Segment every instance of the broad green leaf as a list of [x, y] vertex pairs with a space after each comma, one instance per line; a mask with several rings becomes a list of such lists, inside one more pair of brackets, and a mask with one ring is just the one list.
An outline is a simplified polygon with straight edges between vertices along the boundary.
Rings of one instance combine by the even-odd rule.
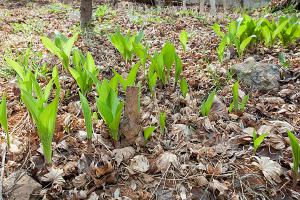
[[218, 36], [222, 38], [226, 35], [222, 32], [219, 24], [215, 23], [212, 28], [213, 28], [214, 31], [217, 35]]
[[5, 60], [7, 63], [7, 64], [11, 66], [22, 80], [24, 80], [26, 74], [24, 68], [16, 62], [9, 58], [5, 58]]
[[254, 38], [257, 36], [253, 35], [251, 36], [250, 36], [244, 40], [242, 42], [239, 48], [240, 52], [240, 55], [242, 55], [245, 49], [250, 43], [253, 37]]
[[184, 51], [186, 51], [186, 48], [188, 40], [188, 35], [186, 31], [184, 30], [182, 30], [180, 34], [180, 42], [182, 46]]
[[166, 64], [167, 70], [167, 74], [169, 75], [170, 70], [173, 63], [174, 63], [175, 57], [175, 48], [173, 44], [169, 42], [166, 42], [163, 48], [162, 49], [163, 59], [165, 66]]

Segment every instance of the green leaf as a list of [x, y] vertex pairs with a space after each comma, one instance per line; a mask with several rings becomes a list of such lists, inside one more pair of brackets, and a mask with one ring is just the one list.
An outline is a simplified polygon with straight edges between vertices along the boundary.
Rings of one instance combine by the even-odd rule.
[[49, 38], [45, 37], [41, 37], [41, 40], [43, 44], [49, 51], [57, 56], [61, 59], [63, 59], [61, 55], [61, 50], [57, 47], [56, 47], [55, 43], [52, 42]]
[[288, 131], [288, 137], [289, 137], [292, 149], [293, 157], [293, 170], [295, 175], [294, 180], [297, 180], [298, 176], [298, 172], [300, 160], [300, 146], [298, 140], [294, 134], [290, 131]]
[[183, 95], [185, 98], [188, 92], [188, 84], [186, 80], [185, 79], [181, 79], [180, 83], [180, 87], [182, 95]]
[[183, 67], [182, 66], [182, 62], [180, 57], [176, 54], [175, 55], [175, 84], [177, 83], [180, 77], [180, 75], [182, 71]]
[[169, 81], [169, 76], [172, 65], [174, 63], [175, 57], [175, 48], [173, 44], [169, 42], [166, 42], [163, 48], [162, 49], [163, 59], [165, 66], [166, 64], [167, 72], [167, 77]]
[[145, 143], [146, 143], [154, 131], [155, 131], [156, 127], [152, 126], [148, 126], [150, 127], [146, 127], [144, 130], [144, 139]]
[[0, 106], [0, 124], [4, 131], [5, 131], [6, 135], [6, 141], [9, 148], [10, 146], [10, 140], [8, 127], [7, 116], [7, 109], [6, 96], [4, 95], [3, 94]]
[[233, 86], [232, 90], [233, 96], [233, 100], [234, 110], [237, 111], [239, 110], [239, 100], [238, 91], [239, 85], [238, 81], [236, 81]]
[[215, 23], [212, 28], [213, 28], [214, 31], [217, 35], [218, 36], [222, 38], [226, 35], [222, 32], [219, 24]]
[[220, 43], [217, 49], [218, 57], [219, 61], [222, 63], [225, 50], [225, 49], [227, 45], [227, 38], [229, 37], [225, 36]]
[[209, 114], [214, 101], [214, 96], [215, 98], [216, 92], [214, 91], [210, 93], [206, 101], [203, 102], [201, 106], [201, 112], [202, 116], [208, 116]]
[[85, 123], [86, 128], [87, 132], [87, 139], [90, 140], [91, 140], [93, 135], [92, 118], [92, 114], [91, 109], [88, 102], [87, 98], [80, 92], [79, 93], [80, 99], [83, 112]]
[[244, 40], [242, 42], [239, 48], [240, 56], [242, 55], [245, 50], [245, 49], [250, 43], [253, 37], [254, 38], [257, 36], [253, 35], [251, 36], [250, 36]]
[[257, 150], [263, 141], [266, 136], [268, 136], [269, 132], [262, 134], [258, 137], [257, 136], [256, 131], [254, 131], [253, 134], [254, 151], [254, 155], [255, 154]]
[[161, 134], [164, 134], [165, 130], [166, 115], [166, 113], [164, 112], [160, 112], [159, 123], [160, 121], [160, 128]]
[[184, 30], [182, 30], [180, 34], [180, 42], [182, 46], [184, 51], [186, 51], [186, 48], [188, 40], [188, 35], [186, 31]]
[[22, 80], [24, 80], [26, 74], [24, 68], [16, 62], [9, 58], [5, 58], [5, 60], [7, 63], [7, 64], [11, 66]]
[[69, 59], [71, 51], [74, 44], [78, 37], [78, 33], [76, 33], [69, 39], [67, 39], [69, 40], [65, 43], [63, 49], [64, 47], [64, 51], [65, 53], [68, 57]]

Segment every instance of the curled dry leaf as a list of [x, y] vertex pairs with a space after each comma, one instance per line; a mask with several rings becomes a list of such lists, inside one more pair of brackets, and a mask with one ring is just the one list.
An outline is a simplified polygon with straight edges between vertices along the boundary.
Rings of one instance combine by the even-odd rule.
[[159, 156], [155, 162], [155, 164], [157, 168], [157, 172], [165, 172], [172, 164], [175, 168], [179, 168], [180, 166], [176, 155], [172, 153], [168, 152], [164, 152]]
[[64, 173], [63, 169], [56, 169], [52, 167], [51, 169], [50, 167], [49, 173], [46, 174], [42, 177], [41, 178], [42, 181], [46, 182], [50, 182], [54, 185], [56, 185], [63, 186], [65, 183], [65, 181], [63, 177], [62, 176]]
[[105, 164], [100, 166], [95, 166], [94, 168], [96, 177], [98, 178], [104, 175], [111, 173], [114, 169], [111, 163], [109, 162], [105, 162], [107, 163], [103, 163]]
[[283, 171], [281, 165], [274, 161], [270, 160], [270, 158], [268, 157], [254, 157], [257, 159], [258, 163], [254, 162], [253, 164], [259, 167], [260, 171], [261, 170], [268, 181], [273, 184], [280, 183], [281, 181], [280, 177], [283, 173]]
[[130, 168], [135, 171], [140, 172], [145, 172], [149, 170], [150, 166], [149, 162], [146, 156], [142, 155], [139, 155], [135, 156], [135, 157], [131, 159]]
[[112, 156], [114, 156], [116, 163], [117, 161], [117, 166], [119, 166], [120, 165], [122, 161], [126, 161], [133, 157], [135, 153], [135, 151], [133, 147], [126, 147], [124, 148], [118, 149], [114, 149], [112, 152]]

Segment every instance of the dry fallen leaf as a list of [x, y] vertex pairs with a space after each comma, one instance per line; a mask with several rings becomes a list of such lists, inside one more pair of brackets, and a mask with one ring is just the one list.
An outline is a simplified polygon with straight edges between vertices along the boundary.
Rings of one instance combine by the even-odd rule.
[[218, 180], [214, 179], [213, 178], [212, 182], [209, 183], [209, 187], [214, 191], [217, 190], [219, 191], [219, 195], [223, 195], [225, 192], [226, 191], [228, 190], [228, 187], [225, 185], [219, 182]]
[[150, 166], [149, 162], [146, 156], [142, 155], [139, 155], [135, 156], [135, 157], [131, 159], [130, 168], [135, 171], [141, 172], [145, 172], [149, 170]]
[[175, 168], [179, 168], [179, 163], [175, 154], [169, 152], [165, 152], [161, 154], [155, 162], [157, 168], [157, 172], [165, 172], [172, 164]]
[[117, 166], [119, 166], [120, 165], [122, 161], [126, 161], [130, 159], [130, 158], [134, 156], [135, 152], [135, 151], [133, 147], [126, 147], [124, 148], [118, 149], [114, 149], [112, 152], [112, 156], [114, 156], [116, 163], [117, 161]]
[[280, 183], [281, 181], [280, 177], [283, 173], [283, 171], [281, 165], [274, 161], [270, 160], [270, 158], [268, 157], [259, 157], [255, 156], [256, 160], [257, 158], [258, 163], [254, 162], [253, 164], [259, 167], [260, 171], [261, 169], [263, 173], [266, 178], [269, 182], [273, 184]]
[[61, 186], [64, 185], [65, 181], [63, 177], [62, 176], [64, 173], [63, 169], [56, 169], [52, 167], [49, 171], [50, 172], [46, 174], [42, 177], [41, 178], [42, 181], [47, 182], [52, 182], [52, 184]]

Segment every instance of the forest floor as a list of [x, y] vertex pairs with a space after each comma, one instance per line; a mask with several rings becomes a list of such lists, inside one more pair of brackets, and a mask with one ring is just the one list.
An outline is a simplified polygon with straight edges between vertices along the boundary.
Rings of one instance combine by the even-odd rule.
[[[81, 33], [75, 45], [83, 51], [90, 51], [100, 69], [101, 78], [112, 78], [112, 68], [122, 74], [128, 73], [128, 68], [118, 52], [109, 41], [108, 37], [118, 26], [123, 32], [144, 30], [143, 43], [149, 44], [151, 54], [156, 50], [160, 50], [166, 41], [174, 42], [177, 53], [182, 57], [184, 69], [183, 74], [189, 85], [189, 94], [183, 98], [178, 87], [174, 90], [173, 83], [164, 88], [158, 86], [155, 90], [155, 98], [151, 98], [142, 71], [137, 76], [142, 85], [140, 126], [145, 127], [152, 125], [158, 127], [146, 145], [135, 145], [127, 146], [121, 141], [113, 143], [102, 119], [94, 121], [94, 138], [91, 144], [86, 141], [84, 120], [81, 112], [77, 84], [69, 75], [60, 74], [60, 83], [65, 97], [59, 102], [58, 120], [53, 142], [53, 164], [51, 168], [45, 167], [39, 141], [35, 127], [20, 99], [15, 73], [5, 62], [4, 58], [9, 57], [21, 61], [26, 50], [30, 48], [30, 65], [35, 65], [41, 76], [54, 66], [60, 66], [60, 62], [44, 48], [40, 36], [52, 37], [55, 29], [70, 36], [76, 32], [80, 32], [78, 7], [54, 2], [48, 3], [17, 2], [0, 4], [0, 94], [7, 93], [9, 125], [13, 145], [6, 155], [3, 191], [4, 197], [8, 199], [21, 193], [14, 187], [22, 175], [27, 174], [31, 180], [26, 182], [40, 187], [31, 194], [33, 199], [233, 199], [300, 199], [300, 183], [292, 188], [292, 153], [286, 131], [291, 129], [298, 137], [300, 132], [300, 59], [299, 44], [288, 49], [275, 45], [271, 48], [258, 46], [248, 51], [240, 59], [234, 54], [221, 65], [215, 49], [220, 41], [211, 27], [216, 22], [225, 25], [231, 20], [242, 16], [237, 12], [220, 12], [214, 17], [208, 13], [200, 14], [195, 10], [181, 10], [176, 7], [168, 7], [160, 10], [130, 3], [123, 3], [116, 9], [110, 8], [102, 19], [93, 18], [92, 31]], [[231, 67], [253, 55], [257, 61], [279, 64], [278, 52], [283, 52], [289, 63], [289, 69], [283, 69], [293, 75], [289, 80], [282, 81], [278, 92], [262, 92], [246, 87], [241, 83], [240, 90], [250, 95], [245, 111], [241, 116], [227, 112], [232, 98], [232, 86], [236, 79], [228, 71]], [[213, 108], [211, 117], [201, 117], [199, 110], [201, 103], [213, 89], [217, 89], [221, 107]], [[253, 128], [259, 133], [270, 132], [254, 156], [252, 137]], [[179, 41], [180, 30], [186, 30], [189, 34], [188, 48], [184, 53]], [[167, 112], [166, 132], [162, 135], [159, 130], [159, 112]], [[267, 13], [263, 9], [247, 13], [255, 17], [263, 16]], [[95, 101], [91, 98], [92, 111], [96, 111]], [[40, 67], [42, 63], [47, 63], [48, 68], [44, 69]], [[1, 137], [1, 145], [5, 145], [5, 137]], [[17, 198], [26, 200], [25, 196]]]

